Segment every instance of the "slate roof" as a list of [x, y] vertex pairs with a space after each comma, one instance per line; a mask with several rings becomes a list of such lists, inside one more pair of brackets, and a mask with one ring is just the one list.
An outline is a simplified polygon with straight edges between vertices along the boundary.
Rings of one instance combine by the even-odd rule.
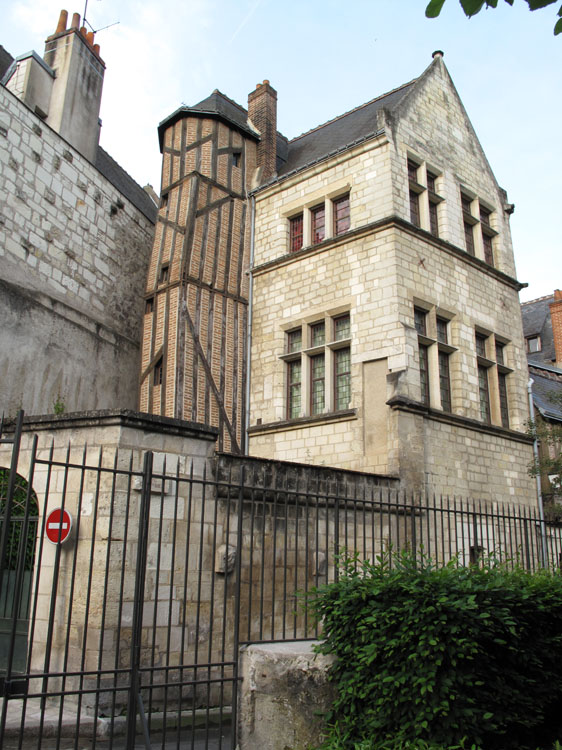
[[527, 358], [530, 364], [534, 362], [552, 366], [555, 359], [555, 353], [551, 319], [549, 305], [554, 299], [554, 295], [550, 295], [526, 302], [521, 304], [521, 311], [523, 323], [523, 331], [525, 337], [540, 336], [541, 346], [541, 351], [533, 353], [528, 353]]
[[352, 110], [289, 141], [287, 161], [283, 165], [279, 171], [279, 178], [305, 167], [339, 151], [344, 150], [374, 135], [376, 131], [376, 116], [378, 111], [383, 108], [392, 108], [396, 106], [415, 84], [415, 79]]
[[224, 121], [229, 125], [233, 125], [245, 135], [259, 141], [259, 134], [249, 126], [247, 110], [223, 94], [216, 88], [211, 95], [194, 106], [183, 106], [179, 108], [172, 114], [159, 123], [158, 130], [161, 151], [163, 146], [163, 135], [166, 128], [186, 115], [205, 116], [212, 116]]
[[157, 207], [146, 191], [136, 183], [134, 179], [99, 145], [95, 165], [102, 175], [150, 221], [155, 224], [157, 213]]
[[10, 53], [0, 44], [0, 79], [1, 81], [4, 75], [9, 68], [12, 63], [14, 59]]
[[562, 371], [558, 370], [559, 375], [549, 374], [546, 372], [541, 372], [540, 368], [531, 366], [529, 368], [530, 377], [533, 379], [533, 399], [535, 406], [545, 418], [562, 421]]
[[541, 343], [541, 351], [533, 353], [527, 353], [527, 358], [530, 376], [533, 380], [533, 399], [535, 406], [540, 412], [544, 418], [562, 421], [562, 370], [555, 366], [555, 352], [552, 327], [552, 322], [549, 305], [554, 299], [554, 295], [549, 295], [521, 304], [521, 308], [524, 337], [539, 336]]
[[[289, 141], [281, 133], [277, 133], [277, 175], [272, 179], [279, 179], [338, 152], [342, 151], [375, 135], [377, 128], [377, 112], [383, 108], [391, 109], [397, 105], [416, 83], [416, 79], [403, 85], [325, 123]], [[158, 127], [161, 151], [163, 143], [163, 135], [166, 128], [186, 115], [214, 116], [237, 128], [246, 135], [259, 140], [259, 134], [249, 126], [247, 110], [216, 89], [210, 96], [193, 106], [183, 106], [161, 122]]]

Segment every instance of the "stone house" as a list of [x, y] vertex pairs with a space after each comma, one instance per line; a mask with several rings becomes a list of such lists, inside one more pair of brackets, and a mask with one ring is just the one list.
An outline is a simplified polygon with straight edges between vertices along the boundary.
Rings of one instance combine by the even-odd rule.
[[63, 10], [55, 33], [47, 39], [43, 58], [33, 51], [13, 59], [2, 47], [0, 55], [0, 259], [0, 313], [2, 321], [0, 332], [0, 402], [5, 413], [13, 415], [20, 407], [34, 414], [53, 413], [54, 407], [66, 411], [114, 408], [135, 408], [138, 400], [138, 377], [142, 292], [153, 237], [156, 203], [98, 144], [100, 128], [99, 112], [105, 66], [92, 34], [87, 35], [76, 13], [67, 29], [67, 13]]
[[140, 411], [215, 425], [220, 429], [220, 448], [261, 457], [333, 466], [398, 477], [406, 489], [534, 503], [534, 485], [526, 473], [532, 450], [525, 432], [528, 417], [526, 360], [509, 223], [512, 206], [497, 182], [438, 51], [429, 67], [418, 78], [288, 142], [276, 129], [277, 93], [266, 80], [249, 95], [247, 110], [217, 91], [194, 107], [182, 107], [159, 125], [163, 164], [162, 196], [146, 290], [140, 397]]
[[[562, 425], [562, 292], [557, 289], [553, 294], [523, 303], [521, 309], [526, 346], [529, 375], [532, 387], [532, 394], [534, 409], [534, 417], [538, 424], [540, 433], [542, 427], [559, 432]], [[546, 438], [545, 433], [539, 445], [539, 457], [553, 459], [560, 456], [561, 445]], [[541, 473], [541, 490], [545, 501], [553, 501], [556, 494], [555, 485], [549, 477], [548, 470]]]

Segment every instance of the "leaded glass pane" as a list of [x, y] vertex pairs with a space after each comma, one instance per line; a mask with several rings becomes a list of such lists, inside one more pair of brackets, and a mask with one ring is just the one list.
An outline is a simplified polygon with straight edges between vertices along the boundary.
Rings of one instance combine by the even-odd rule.
[[300, 351], [302, 347], [302, 329], [299, 328], [292, 331], [288, 332], [287, 337], [287, 349], [288, 353], [291, 353]]
[[409, 191], [410, 213], [410, 219], [411, 223], [420, 228], [419, 196], [417, 193], [413, 191]]
[[350, 320], [349, 315], [345, 315], [334, 319], [334, 340], [338, 341], [346, 339], [350, 337]]
[[501, 417], [502, 426], [508, 429], [509, 425], [508, 397], [507, 399], [507, 377], [505, 373], [498, 373], [499, 396]]
[[445, 352], [440, 351], [438, 356], [439, 364], [440, 390], [441, 402], [441, 406], [444, 411], [451, 412], [451, 406], [450, 376], [449, 371], [449, 355]]
[[301, 408], [301, 360], [297, 360], [292, 362], [288, 363], [288, 417], [292, 419], [300, 416]]
[[498, 342], [496, 342], [496, 360], [497, 364], [504, 365], [505, 365], [504, 356], [504, 345]]
[[311, 347], [321, 346], [325, 344], [325, 323], [323, 322], [311, 325]]
[[448, 342], [448, 328], [447, 330], [448, 320], [438, 317], [436, 321], [437, 335], [437, 339], [440, 343], [447, 344]]
[[473, 234], [473, 229], [472, 225], [467, 222], [464, 222], [464, 229], [465, 237], [466, 249], [469, 254], [473, 256], [475, 255], [474, 241]]
[[350, 354], [350, 349], [340, 349], [335, 352], [335, 410], [341, 410], [349, 408], [351, 397], [351, 388], [350, 367], [351, 363]]
[[350, 226], [350, 207], [349, 194], [341, 198], [336, 200], [333, 203], [334, 219], [334, 235], [337, 236], [349, 230]]
[[437, 237], [439, 233], [437, 204], [430, 201], [429, 206], [430, 229], [430, 233]]
[[494, 260], [493, 257], [493, 247], [492, 238], [488, 235], [483, 233], [483, 238], [482, 236], [483, 241], [484, 259], [489, 265], [493, 265]]
[[425, 310], [418, 308], [414, 308], [414, 322], [415, 328], [418, 334], [423, 336], [427, 335], [427, 330], [426, 323], [427, 313]]
[[303, 247], [303, 215], [301, 214], [290, 219], [290, 251], [295, 252], [299, 250]]
[[424, 345], [420, 344], [419, 349], [420, 375], [421, 396], [423, 404], [429, 405], [429, 382], [428, 359], [428, 347]]
[[487, 368], [480, 366], [478, 368], [479, 394], [480, 404], [480, 416], [482, 420], [487, 423], [490, 423], [490, 411], [489, 392], [488, 375]]
[[313, 415], [322, 413], [325, 409], [325, 359], [324, 354], [311, 357], [311, 412]]
[[476, 334], [476, 351], [477, 355], [481, 357], [486, 358], [486, 336]]
[[311, 210], [312, 228], [312, 243], [317, 244], [321, 242], [325, 239], [325, 208], [323, 204]]

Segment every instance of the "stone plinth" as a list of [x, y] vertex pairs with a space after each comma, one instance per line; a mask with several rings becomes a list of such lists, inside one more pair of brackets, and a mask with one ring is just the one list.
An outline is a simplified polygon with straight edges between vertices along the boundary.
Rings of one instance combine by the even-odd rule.
[[333, 659], [313, 652], [314, 640], [253, 645], [243, 648], [240, 654], [240, 673], [242, 677], [239, 696], [238, 733], [240, 750], [285, 750], [290, 747], [295, 750], [319, 746], [323, 725], [321, 714], [329, 708], [333, 695], [333, 687], [327, 682], [327, 670]]

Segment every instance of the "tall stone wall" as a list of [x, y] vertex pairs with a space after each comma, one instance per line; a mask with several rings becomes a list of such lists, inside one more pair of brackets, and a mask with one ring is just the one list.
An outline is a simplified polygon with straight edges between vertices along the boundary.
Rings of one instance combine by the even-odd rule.
[[22, 407], [30, 413], [50, 413], [56, 400], [67, 410], [137, 406], [140, 330], [143, 306], [142, 293], [150, 252], [154, 224], [126, 198], [99, 171], [5, 88], [0, 87], [0, 193], [3, 205], [0, 209], [0, 256], [3, 293], [0, 297], [0, 312], [3, 323], [0, 333], [0, 405], [8, 414]]

